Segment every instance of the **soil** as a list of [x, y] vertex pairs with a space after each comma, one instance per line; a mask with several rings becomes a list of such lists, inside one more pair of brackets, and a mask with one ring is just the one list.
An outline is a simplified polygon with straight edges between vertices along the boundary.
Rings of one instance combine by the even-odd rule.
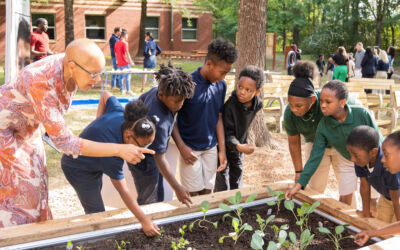
[[[164, 232], [161, 238], [147, 238], [141, 230], [120, 233], [103, 240], [99, 240], [91, 243], [74, 243], [74, 246], [81, 246], [85, 249], [117, 249], [117, 243], [125, 242], [129, 244], [122, 249], [171, 249], [171, 241], [179, 242], [180, 236], [179, 229], [183, 224], [188, 226], [194, 220], [177, 222], [172, 224], [163, 225]], [[186, 250], [189, 246], [193, 249], [251, 249], [250, 244], [253, 231], [245, 231], [235, 244], [231, 238], [225, 238], [223, 244], [218, 243], [219, 237], [227, 235], [233, 231], [231, 219], [229, 218], [222, 222], [222, 215], [215, 215], [206, 218], [212, 222], [219, 221], [217, 230], [210, 224], [204, 223], [209, 229], [199, 228], [196, 223], [191, 233], [187, 227], [184, 238], [188, 240], [189, 244], [185, 246]], [[334, 245], [326, 235], [317, 232], [318, 222], [322, 222], [324, 226], [333, 232], [336, 224], [314, 213], [309, 217], [309, 225], [315, 237], [307, 249], [335, 249]], [[275, 225], [279, 227], [285, 224], [289, 225], [287, 232], [294, 232], [299, 240], [300, 228], [296, 224], [293, 214], [284, 208], [282, 204], [279, 212], [275, 219], [271, 221], [268, 225]], [[271, 208], [265, 204], [260, 206], [244, 209], [243, 223], [249, 223], [255, 230], [259, 228], [256, 215], [257, 213], [264, 219], [268, 218], [268, 209]], [[341, 241], [341, 245], [342, 249], [356, 249], [357, 247], [352, 238], [347, 238]], [[269, 241], [274, 240], [274, 234], [271, 228], [267, 227], [265, 231], [264, 242], [264, 249], [266, 249]], [[346, 229], [342, 236], [354, 235], [354, 232]], [[272, 207], [272, 214], [276, 214], [276, 207]], [[290, 249], [298, 249], [292, 245]], [[373, 244], [370, 240], [366, 245]]]

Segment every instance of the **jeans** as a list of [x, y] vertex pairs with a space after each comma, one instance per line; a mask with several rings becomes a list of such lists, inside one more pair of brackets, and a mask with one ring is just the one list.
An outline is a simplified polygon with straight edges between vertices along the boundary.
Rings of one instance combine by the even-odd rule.
[[215, 187], [214, 191], [216, 192], [228, 190], [232, 190], [240, 188], [242, 185], [243, 160], [243, 153], [236, 151], [227, 151], [226, 154], [228, 163], [226, 169], [222, 171], [217, 173]]
[[[121, 87], [121, 91], [125, 90], [124, 89], [123, 79], [125, 78], [125, 83], [126, 91], [130, 91], [130, 79], [131, 75], [129, 74], [120, 74], [122, 75], [118, 75], [119, 82]], [[125, 65], [127, 66], [118, 67], [119, 70], [128, 69], [131, 67], [129, 65]], [[118, 80], [117, 81], [118, 83]]]
[[145, 159], [135, 165], [128, 163], [129, 170], [130, 170], [133, 177], [138, 196], [137, 201], [139, 205], [148, 204], [163, 201], [164, 199], [163, 178], [159, 171], [157, 167], [153, 156], [146, 154]]
[[94, 172], [85, 171], [79, 169], [62, 166], [62, 169], [66, 178], [75, 190], [82, 205], [86, 214], [101, 212], [105, 211], [103, 200], [101, 195], [102, 183], [102, 178], [103, 172], [98, 171]]
[[[112, 88], [116, 86], [120, 88], [121, 88], [121, 83], [118, 75], [112, 75], [111, 78], [111, 88]], [[118, 68], [116, 60], [116, 57], [112, 57], [111, 60], [112, 58], [113, 69], [115, 70], [119, 69]]]

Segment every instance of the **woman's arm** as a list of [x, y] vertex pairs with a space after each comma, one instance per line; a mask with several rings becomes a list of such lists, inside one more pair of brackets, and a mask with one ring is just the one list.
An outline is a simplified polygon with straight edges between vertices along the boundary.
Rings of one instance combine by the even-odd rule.
[[100, 117], [101, 115], [105, 113], [107, 101], [112, 95], [111, 93], [106, 90], [104, 90], [102, 95], [99, 101], [99, 102], [97, 110], [96, 118]]
[[303, 169], [302, 161], [301, 148], [301, 141], [300, 134], [292, 136], [288, 136], [289, 151], [290, 151], [291, 156], [293, 164], [295, 171], [295, 182], [297, 182], [300, 177], [301, 173], [301, 172]]
[[389, 190], [390, 196], [391, 199], [393, 204], [394, 212], [396, 216], [397, 221], [400, 221], [400, 190]]
[[400, 222], [397, 222], [390, 225], [380, 229], [374, 229], [363, 231], [357, 234], [354, 238], [354, 242], [360, 246], [362, 246], [372, 237], [378, 237], [388, 235], [392, 235], [399, 234], [400, 232]]

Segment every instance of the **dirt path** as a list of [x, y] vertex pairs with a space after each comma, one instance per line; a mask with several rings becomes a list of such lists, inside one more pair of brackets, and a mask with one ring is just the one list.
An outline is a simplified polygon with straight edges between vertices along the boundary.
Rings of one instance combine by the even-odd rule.
[[[270, 150], [266, 148], [257, 148], [253, 154], [245, 157], [245, 167], [243, 181], [245, 186], [252, 185], [260, 185], [275, 182], [291, 180], [294, 178], [294, 174], [293, 167], [287, 143], [287, 136], [284, 134], [278, 134], [274, 133], [273, 136], [276, 141], [281, 145], [281, 149], [275, 150]], [[55, 178], [50, 178], [50, 193], [49, 198], [50, 206], [52, 210], [54, 218], [61, 218], [79, 215], [84, 213], [79, 201], [74, 190], [65, 179], [66, 178], [62, 175]], [[331, 197], [337, 198], [337, 186], [332, 170], [331, 172], [328, 187], [325, 193]]]

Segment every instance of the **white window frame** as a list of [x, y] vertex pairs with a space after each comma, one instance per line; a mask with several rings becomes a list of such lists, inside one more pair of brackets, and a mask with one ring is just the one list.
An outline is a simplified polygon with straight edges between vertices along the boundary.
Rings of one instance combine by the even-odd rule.
[[150, 33], [155, 34], [154, 29], [157, 33], [157, 35], [158, 39], [154, 39], [154, 41], [160, 41], [160, 17], [158, 16], [146, 16], [146, 18], [157, 18], [158, 20], [158, 28], [156, 28], [150, 27], [152, 28], [145, 27], [145, 32], [152, 32]]
[[[104, 14], [99, 14], [85, 13], [85, 37], [86, 39], [87, 30], [104, 30], [104, 37], [103, 39], [99, 39], [87, 38], [89, 39], [93, 41], [100, 41], [104, 42], [106, 39], [106, 15]], [[104, 17], [104, 27], [87, 27], [86, 24], [86, 17], [89, 16], [100, 16]]]
[[[194, 29], [193, 27], [189, 28], [183, 28], [184, 19], [190, 19], [188, 18], [182, 18], [182, 22], [181, 35], [181, 40], [184, 41], [192, 42], [194, 41], [198, 41], [198, 18], [189, 18], [192, 20], [196, 19], [196, 26]], [[196, 38], [194, 39], [184, 39], [183, 36], [184, 31], [196, 31]]]

